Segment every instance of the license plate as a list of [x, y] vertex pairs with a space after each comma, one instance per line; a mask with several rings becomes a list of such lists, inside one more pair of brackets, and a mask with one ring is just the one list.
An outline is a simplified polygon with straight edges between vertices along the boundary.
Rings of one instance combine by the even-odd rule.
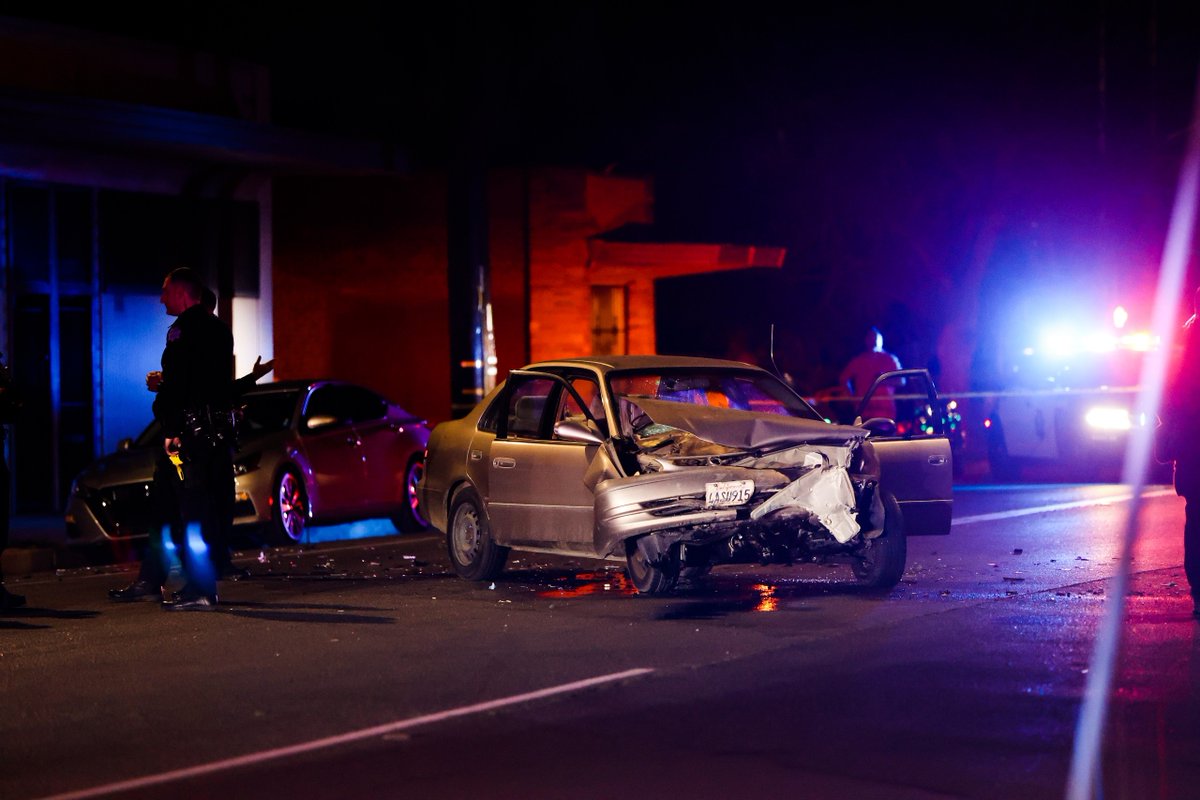
[[708, 482], [705, 486], [705, 506], [711, 508], [728, 507], [742, 505], [750, 499], [754, 492], [754, 482], [750, 480], [740, 480], [738, 481]]

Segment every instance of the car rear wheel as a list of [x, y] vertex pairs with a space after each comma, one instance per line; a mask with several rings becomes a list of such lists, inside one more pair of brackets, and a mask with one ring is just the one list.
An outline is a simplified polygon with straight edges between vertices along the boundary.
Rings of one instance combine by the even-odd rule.
[[308, 520], [309, 506], [306, 490], [302, 478], [291, 468], [281, 473], [276, 481], [273, 495], [274, 505], [272, 521], [275, 542], [282, 544], [289, 544], [299, 542], [303, 540]]
[[627, 573], [630, 581], [639, 593], [650, 595], [662, 594], [672, 591], [678, 579], [680, 570], [679, 546], [672, 547], [657, 560], [652, 562], [648, 559], [644, 550], [635, 539], [626, 542], [627, 566]]
[[393, 525], [400, 533], [414, 533], [422, 531], [429, 527], [429, 522], [418, 505], [418, 486], [424, 474], [424, 463], [421, 455], [414, 455], [405, 468], [402, 503], [401, 509], [391, 519]]
[[508, 557], [509, 548], [497, 545], [491, 537], [489, 523], [481, 500], [473, 489], [464, 488], [456, 494], [451, 505], [447, 538], [448, 554], [457, 574], [464, 579], [474, 581], [492, 580], [500, 574]]
[[902, 514], [895, 498], [889, 494], [884, 494], [883, 499], [885, 515], [884, 530], [878, 537], [867, 540], [851, 567], [859, 584], [866, 588], [886, 590], [892, 588], [901, 580], [906, 564], [907, 546]]

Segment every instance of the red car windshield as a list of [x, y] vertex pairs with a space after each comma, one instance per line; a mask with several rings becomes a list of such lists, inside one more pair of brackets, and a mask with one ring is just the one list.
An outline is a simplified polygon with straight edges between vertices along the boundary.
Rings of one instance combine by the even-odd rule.
[[614, 400], [646, 398], [689, 404], [774, 414], [817, 420], [824, 420], [815, 410], [778, 379], [768, 373], [732, 370], [706, 370], [680, 369], [613, 373], [608, 378]]

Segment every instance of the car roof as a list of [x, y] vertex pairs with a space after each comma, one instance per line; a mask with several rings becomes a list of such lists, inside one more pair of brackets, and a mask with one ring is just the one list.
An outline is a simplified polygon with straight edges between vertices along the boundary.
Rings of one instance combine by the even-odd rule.
[[549, 360], [529, 364], [525, 369], [535, 369], [553, 366], [585, 366], [597, 369], [603, 373], [620, 370], [684, 368], [747, 369], [764, 372], [760, 367], [742, 362], [728, 360], [686, 356], [658, 355], [609, 355]]
[[284, 391], [305, 390], [311, 386], [322, 381], [298, 379], [290, 379], [258, 384], [247, 390], [246, 394], [255, 393]]
[[328, 384], [358, 386], [346, 381], [325, 378], [323, 379], [289, 379], [257, 384], [247, 390], [246, 394], [256, 393], [291, 391], [302, 391]]

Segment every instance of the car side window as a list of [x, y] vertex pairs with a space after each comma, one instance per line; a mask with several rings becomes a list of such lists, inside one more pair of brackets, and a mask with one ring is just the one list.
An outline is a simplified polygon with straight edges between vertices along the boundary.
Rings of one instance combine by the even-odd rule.
[[358, 423], [381, 419], [387, 415], [387, 403], [382, 397], [367, 389], [355, 386], [337, 387], [343, 391], [345, 405], [351, 421]]
[[917, 376], [891, 376], [878, 384], [870, 395], [863, 400], [858, 413], [865, 420], [882, 417], [895, 423], [891, 432], [879, 432], [883, 435], [905, 439], [924, 438], [945, 435], [957, 424], [957, 414], [955, 406], [939, 399], [935, 402], [936, 395], [927, 379]]
[[478, 430], [493, 433], [497, 433], [498, 429], [498, 421], [501, 415], [501, 410], [504, 405], [504, 392], [500, 392], [493, 401], [483, 412], [480, 418], [477, 428]]
[[599, 385], [595, 378], [590, 376], [568, 376], [567, 380], [587, 409], [586, 413], [571, 392], [561, 391], [554, 422], [568, 420], [583, 422], [588, 419], [588, 412], [602, 427], [606, 427], [606, 420]]
[[313, 391], [305, 405], [303, 416], [303, 427], [309, 430], [315, 430], [336, 425], [350, 423], [350, 413], [343, 394], [338, 386], [323, 386]]
[[557, 387], [554, 381], [546, 378], [530, 378], [513, 385], [507, 394], [507, 438], [542, 438], [546, 414], [547, 400], [554, 394]]
[[345, 385], [330, 385], [320, 387], [312, 393], [306, 404], [304, 414], [304, 427], [310, 430], [337, 425], [366, 422], [386, 417], [387, 403], [383, 398], [371, 391], [361, 387]]

